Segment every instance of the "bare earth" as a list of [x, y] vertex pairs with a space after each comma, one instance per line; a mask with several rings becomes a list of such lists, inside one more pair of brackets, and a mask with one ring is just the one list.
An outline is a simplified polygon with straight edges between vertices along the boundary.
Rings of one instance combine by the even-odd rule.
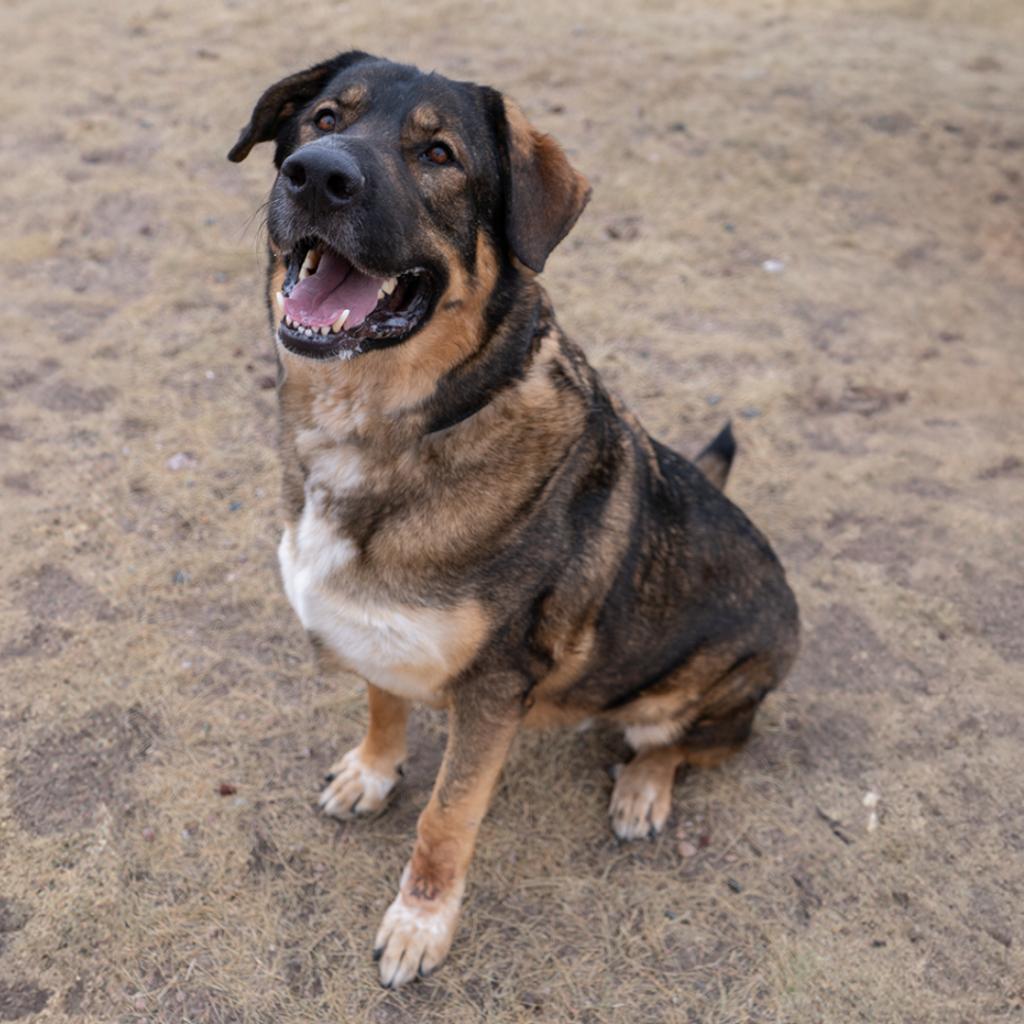
[[[0, 204], [4, 313], [0, 408], [4, 547], [0, 657], [0, 1021], [401, 1022], [995, 1022], [1024, 1020], [1024, 9], [1019, 0], [837, 0], [557, 3], [101, 3], [7, 0], [0, 11], [5, 66], [0, 107]], [[501, 87], [562, 140], [596, 186], [593, 204], [546, 274], [563, 323], [656, 435], [691, 453], [731, 416], [741, 443], [730, 491], [779, 548], [803, 606], [805, 646], [789, 684], [766, 702], [749, 749], [722, 769], [680, 779], [670, 831], [654, 843], [619, 845], [607, 828], [608, 765], [624, 754], [621, 739], [601, 733], [522, 737], [482, 832], [462, 928], [449, 963], [433, 978], [395, 994], [379, 988], [369, 954], [441, 755], [443, 718], [419, 713], [406, 785], [383, 818], [344, 826], [316, 816], [312, 804], [322, 771], [358, 737], [365, 715], [358, 681], [319, 679], [276, 579], [277, 504], [272, 350], [264, 319], [259, 205], [272, 177], [267, 147], [238, 168], [223, 159], [257, 94], [275, 77], [353, 45]], [[865, 794], [878, 794], [875, 830]]]

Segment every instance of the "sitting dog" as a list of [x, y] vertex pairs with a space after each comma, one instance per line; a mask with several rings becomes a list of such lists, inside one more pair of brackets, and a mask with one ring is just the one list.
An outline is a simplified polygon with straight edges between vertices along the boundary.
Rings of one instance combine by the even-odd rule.
[[381, 810], [401, 773], [411, 701], [448, 709], [448, 744], [431, 799], [419, 819], [415, 847], [374, 943], [382, 983], [396, 987], [439, 966], [451, 946], [477, 832], [513, 738], [522, 725], [567, 725], [597, 718], [621, 727], [636, 756], [617, 775], [610, 806], [611, 826], [622, 840], [654, 835], [667, 822], [676, 767], [711, 764], [744, 743], [760, 700], [782, 680], [797, 650], [797, 603], [768, 542], [721, 492], [735, 449], [728, 426], [693, 464], [648, 436], [560, 329], [537, 275], [587, 204], [590, 188], [553, 139], [531, 127], [519, 108], [499, 92], [352, 51], [286, 78], [265, 90], [228, 158], [241, 162], [259, 142], [274, 141], [277, 173], [268, 204], [268, 302], [277, 351], [285, 519], [278, 556], [287, 597], [317, 647], [366, 680], [370, 720], [365, 738], [333, 766], [319, 805], [338, 819]]

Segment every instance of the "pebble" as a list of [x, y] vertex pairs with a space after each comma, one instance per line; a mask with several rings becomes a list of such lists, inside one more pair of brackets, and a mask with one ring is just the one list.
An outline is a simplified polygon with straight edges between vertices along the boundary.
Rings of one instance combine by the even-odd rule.
[[782, 260], [776, 259], [767, 259], [762, 262], [761, 267], [765, 272], [774, 274], [781, 273], [785, 268], [785, 264]]
[[198, 460], [192, 455], [186, 452], [177, 452], [170, 457], [166, 463], [166, 467], [172, 471], [176, 471], [197, 465]]
[[696, 855], [698, 851], [696, 846], [690, 842], [683, 840], [678, 845], [678, 852], [681, 857], [690, 858]]

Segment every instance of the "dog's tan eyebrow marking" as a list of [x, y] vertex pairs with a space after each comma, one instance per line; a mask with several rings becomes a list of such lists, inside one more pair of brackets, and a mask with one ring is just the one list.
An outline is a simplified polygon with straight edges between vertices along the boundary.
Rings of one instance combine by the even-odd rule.
[[363, 104], [366, 98], [368, 90], [364, 84], [357, 83], [348, 86], [338, 95], [338, 104], [345, 107], [357, 107]]
[[414, 108], [409, 115], [412, 127], [425, 134], [434, 134], [441, 130], [443, 124], [439, 113], [433, 106], [423, 104]]

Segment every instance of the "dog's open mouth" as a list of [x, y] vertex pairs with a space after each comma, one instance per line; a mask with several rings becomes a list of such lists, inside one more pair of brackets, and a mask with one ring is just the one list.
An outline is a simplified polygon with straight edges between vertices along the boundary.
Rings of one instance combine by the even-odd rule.
[[375, 277], [358, 269], [345, 257], [317, 239], [307, 239], [293, 247], [286, 257], [286, 280], [276, 299], [281, 318], [278, 335], [285, 347], [298, 354], [314, 358], [357, 355], [367, 349], [404, 340], [426, 319], [432, 300], [429, 275], [419, 267], [389, 278]]

